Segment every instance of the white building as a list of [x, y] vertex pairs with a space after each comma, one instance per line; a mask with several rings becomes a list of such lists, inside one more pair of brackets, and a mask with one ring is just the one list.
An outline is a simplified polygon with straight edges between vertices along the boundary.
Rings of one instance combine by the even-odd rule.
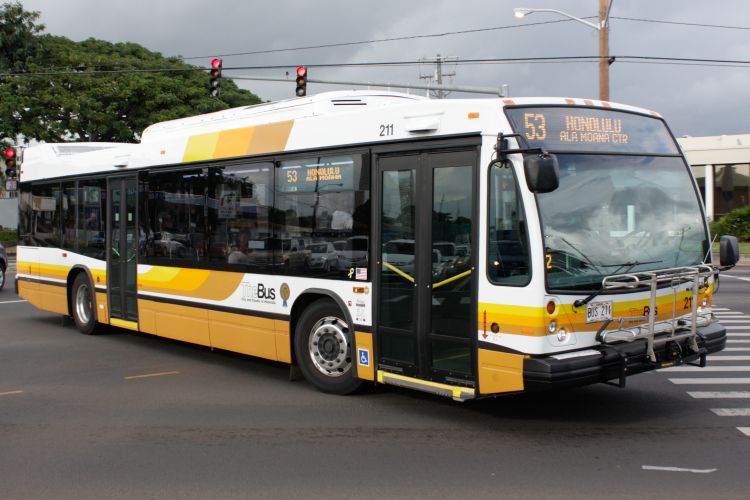
[[688, 159], [701, 190], [707, 213], [711, 220], [715, 220], [736, 208], [750, 205], [750, 134], [697, 137], [685, 137], [677, 139]]

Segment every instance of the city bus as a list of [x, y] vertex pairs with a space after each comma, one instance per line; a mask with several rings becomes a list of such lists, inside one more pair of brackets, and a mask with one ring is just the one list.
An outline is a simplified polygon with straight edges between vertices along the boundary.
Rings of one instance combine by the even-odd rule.
[[[347, 395], [366, 382], [412, 388], [460, 400], [598, 383], [624, 386], [628, 375], [685, 363], [705, 366], [707, 355], [724, 349], [727, 333], [711, 312], [716, 274], [738, 260], [736, 238], [722, 238], [720, 264], [713, 263], [707, 220], [690, 167], [665, 122], [656, 112], [608, 102], [565, 98], [432, 99], [393, 92], [338, 91], [153, 124], [135, 144], [91, 143], [40, 144], [26, 149], [21, 166], [16, 287], [21, 297], [40, 309], [72, 318], [80, 332], [93, 335], [105, 325], [285, 363], [321, 391]], [[313, 262], [325, 251], [336, 264]]]

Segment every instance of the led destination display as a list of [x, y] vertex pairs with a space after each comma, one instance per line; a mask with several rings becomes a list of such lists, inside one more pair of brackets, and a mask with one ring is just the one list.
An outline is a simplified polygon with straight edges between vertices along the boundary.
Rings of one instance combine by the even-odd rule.
[[561, 107], [533, 108], [507, 108], [506, 112], [515, 131], [521, 135], [530, 148], [537, 147], [552, 151], [578, 151], [671, 154], [677, 154], [675, 143], [663, 122], [659, 119], [647, 116], [604, 109], [573, 107]]

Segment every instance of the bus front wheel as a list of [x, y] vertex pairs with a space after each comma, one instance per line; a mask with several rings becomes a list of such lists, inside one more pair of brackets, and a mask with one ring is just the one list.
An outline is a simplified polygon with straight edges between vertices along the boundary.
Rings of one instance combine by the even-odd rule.
[[306, 379], [318, 389], [324, 392], [336, 394], [348, 394], [356, 390], [362, 382], [355, 377], [352, 365], [352, 339], [353, 333], [344, 319], [341, 310], [333, 301], [325, 299], [314, 302], [301, 314], [295, 329], [294, 346], [297, 363]]
[[71, 292], [72, 315], [78, 329], [82, 333], [90, 335], [94, 333], [97, 325], [96, 318], [96, 313], [93, 289], [87, 277], [84, 273], [79, 273], [76, 277]]

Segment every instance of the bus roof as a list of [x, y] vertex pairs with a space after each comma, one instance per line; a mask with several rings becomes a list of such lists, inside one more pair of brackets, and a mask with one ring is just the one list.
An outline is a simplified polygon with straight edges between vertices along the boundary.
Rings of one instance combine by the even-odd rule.
[[328, 92], [306, 97], [229, 109], [217, 112], [158, 123], [145, 128], [138, 144], [98, 143], [64, 143], [35, 145], [24, 152], [21, 170], [21, 181], [130, 170], [149, 166], [187, 164], [194, 162], [324, 148], [473, 133], [491, 135], [512, 132], [501, 110], [506, 106], [549, 105], [602, 107], [659, 116], [649, 110], [601, 101], [566, 98], [494, 98], [438, 100], [402, 93], [369, 90]]

